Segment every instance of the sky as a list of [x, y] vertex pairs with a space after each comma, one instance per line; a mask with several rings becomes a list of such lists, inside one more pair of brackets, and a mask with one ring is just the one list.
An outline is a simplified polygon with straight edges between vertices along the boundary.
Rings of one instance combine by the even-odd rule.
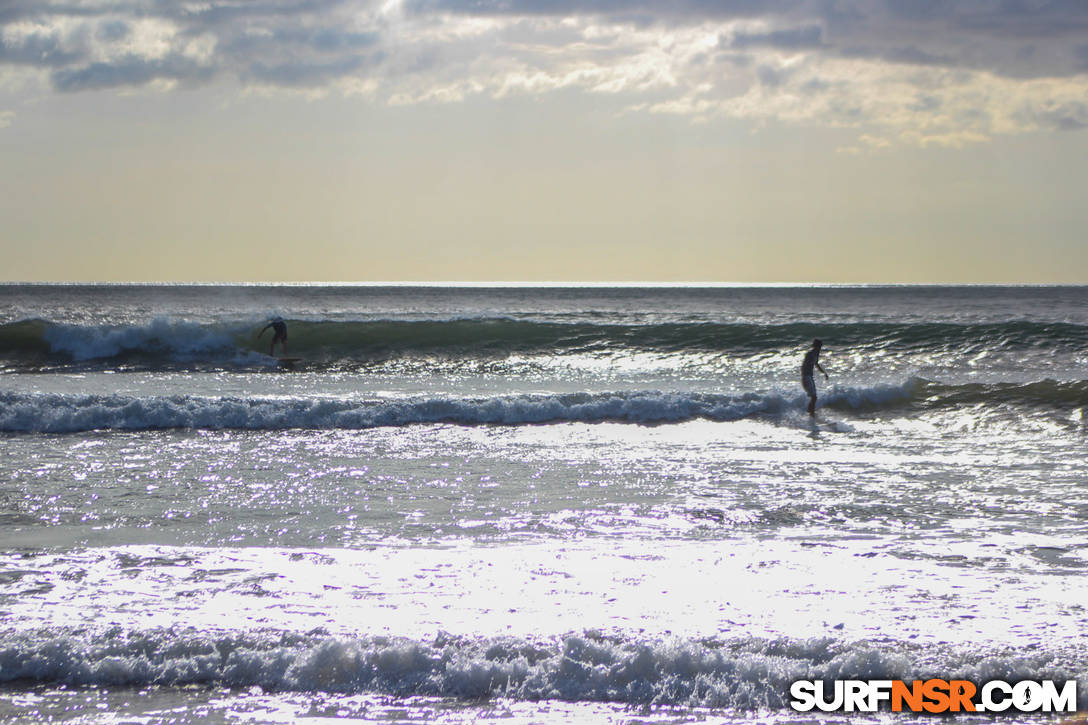
[[1081, 0], [387, 0], [0, 0], [0, 244], [6, 281], [414, 281], [986, 283], [1088, 283], [1088, 2]]

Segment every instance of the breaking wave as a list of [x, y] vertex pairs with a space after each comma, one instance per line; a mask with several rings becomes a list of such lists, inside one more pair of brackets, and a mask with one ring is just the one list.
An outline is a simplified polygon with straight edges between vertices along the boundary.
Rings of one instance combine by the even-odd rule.
[[[968, 354], [985, 350], [1036, 348], [1080, 350], [1088, 346], [1088, 326], [1064, 323], [1013, 322], [985, 324], [919, 323], [853, 323], [849, 324], [799, 323], [771, 325], [696, 322], [634, 325], [544, 321], [498, 317], [437, 320], [319, 321], [288, 320], [290, 351], [315, 363], [356, 362], [400, 356], [499, 357], [515, 354], [556, 354], [646, 351], [661, 353], [714, 353], [744, 355], [804, 348], [814, 336], [833, 340], [836, 346], [886, 351], [927, 350]], [[0, 364], [23, 366], [96, 362], [139, 365], [151, 368], [197, 363], [226, 365], [252, 363], [266, 348], [271, 336], [255, 337], [261, 323], [202, 323], [162, 318], [135, 325], [75, 325], [37, 319], [0, 324]]]
[[430, 641], [388, 636], [333, 637], [319, 633], [248, 632], [208, 633], [182, 627], [129, 632], [118, 627], [103, 631], [56, 629], [0, 632], [0, 682], [30, 681], [71, 686], [198, 686], [337, 693], [378, 692], [397, 696], [500, 697], [523, 700], [601, 701], [637, 704], [663, 704], [742, 709], [787, 709], [790, 684], [795, 680], [952, 678], [973, 680], [1078, 680], [1082, 704], [1088, 691], [1088, 665], [1080, 658], [1060, 658], [1044, 651], [1022, 654], [953, 651], [898, 643], [843, 642], [824, 637], [808, 639], [767, 639], [745, 636], [723, 639], [638, 640], [591, 631], [542, 641], [511, 637], [460, 637], [440, 633]]
[[[570, 422], [660, 424], [700, 419], [731, 421], [758, 416], [789, 421], [804, 411], [806, 397], [766, 391], [734, 395], [648, 391], [627, 392], [505, 395], [479, 398], [428, 397], [370, 400], [348, 400], [337, 398], [268, 398], [171, 396], [80, 395], [0, 393], [0, 431], [62, 433], [102, 429], [137, 430], [184, 428], [213, 429], [360, 429], [428, 423], [472, 425], [525, 425]], [[1048, 380], [1024, 384], [948, 385], [912, 378], [902, 384], [835, 388], [821, 396], [821, 406], [858, 415], [889, 410], [981, 405], [1021, 405], [1063, 409], [1088, 405], [1088, 381], [1062, 382]]]
[[[1, 431], [60, 433], [104, 429], [139, 430], [181, 428], [220, 429], [358, 429], [428, 423], [519, 425], [567, 422], [622, 422], [648, 424], [679, 422], [700, 418], [727, 422], [762, 414], [777, 415], [801, 409], [806, 398], [775, 393], [732, 395], [650, 392], [637, 392], [508, 395], [483, 398], [429, 397], [368, 401], [334, 399], [171, 396], [76, 395], [0, 393], [0, 427]], [[825, 396], [827, 404], [852, 408], [877, 407], [909, 399], [913, 383], [846, 390]]]

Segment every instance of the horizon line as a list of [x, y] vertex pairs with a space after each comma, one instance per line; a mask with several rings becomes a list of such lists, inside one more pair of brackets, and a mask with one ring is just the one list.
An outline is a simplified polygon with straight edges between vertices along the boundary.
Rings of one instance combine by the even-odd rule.
[[788, 288], [807, 287], [811, 288], [888, 287], [1077, 287], [1088, 286], [1088, 282], [1022, 282], [1002, 281], [980, 282], [797, 282], [684, 281], [680, 282], [652, 281], [520, 281], [516, 280], [470, 281], [447, 280], [441, 281], [331, 281], [324, 280], [292, 281], [263, 280], [259, 281], [166, 281], [162, 280], [144, 281], [129, 280], [119, 281], [101, 281], [14, 280], [0, 282], [1, 286], [174, 286], [299, 287], [316, 286], [339, 287], [417, 287], [480, 288]]

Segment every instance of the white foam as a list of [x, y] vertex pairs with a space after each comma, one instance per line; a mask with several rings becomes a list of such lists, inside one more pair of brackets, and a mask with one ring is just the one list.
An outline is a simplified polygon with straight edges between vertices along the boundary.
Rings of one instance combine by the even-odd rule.
[[1046, 653], [1022, 657], [992, 654], [929, 651], [907, 645], [847, 643], [822, 638], [769, 640], [747, 637], [718, 641], [625, 639], [586, 632], [538, 642], [515, 638], [474, 638], [439, 635], [429, 642], [397, 637], [344, 638], [288, 633], [204, 633], [194, 630], [160, 629], [132, 633], [116, 628], [103, 632], [65, 630], [13, 631], [0, 633], [0, 682], [23, 680], [78, 686], [208, 685], [244, 688], [259, 686], [268, 690], [349, 693], [377, 692], [401, 695], [480, 697], [498, 696], [522, 700], [604, 701], [717, 707], [786, 709], [789, 685], [797, 679], [902, 679], [952, 677], [983, 681], [989, 679], [1079, 679], [1082, 702], [1088, 685], [1088, 667], [1083, 659], [1060, 667]]
[[126, 326], [109, 326], [49, 325], [43, 336], [53, 352], [69, 355], [76, 361], [105, 359], [128, 353], [158, 354], [179, 359], [190, 359], [212, 353], [233, 355], [236, 351], [233, 333], [221, 328], [204, 326], [198, 323], [159, 317], [144, 325]]

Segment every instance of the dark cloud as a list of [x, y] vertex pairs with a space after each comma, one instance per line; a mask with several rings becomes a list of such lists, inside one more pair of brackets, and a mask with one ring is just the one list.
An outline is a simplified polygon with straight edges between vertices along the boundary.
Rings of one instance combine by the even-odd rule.
[[833, 50], [852, 57], [863, 57], [899, 63], [984, 70], [1012, 78], [1025, 78], [1074, 75], [1083, 71], [1076, 61], [1076, 46], [1088, 31], [1088, 3], [1081, 0], [885, 0], [881, 2], [857, 2], [854, 12], [840, 17], [826, 16], [826, 41]]
[[48, 0], [6, 0], [0, 3], [0, 24], [8, 24], [23, 20], [36, 18], [61, 16], [70, 17], [96, 17], [108, 12], [117, 12], [121, 13], [132, 12], [135, 8], [129, 3], [104, 3], [93, 5], [82, 5], [74, 3], [55, 3]]
[[156, 80], [173, 80], [189, 83], [209, 81], [214, 73], [213, 69], [199, 65], [184, 57], [174, 56], [158, 60], [149, 60], [133, 56], [111, 63], [97, 62], [81, 67], [59, 70], [52, 74], [53, 85], [58, 91], [68, 92], [94, 90], [127, 86], [143, 85]]
[[372, 47], [378, 43], [380, 37], [378, 33], [372, 32], [363, 33], [357, 32], [345, 32], [341, 30], [325, 28], [309, 34], [308, 41], [313, 48], [325, 52], [353, 51]]
[[1078, 101], [1076, 102], [1050, 103], [1034, 106], [1026, 106], [1019, 111], [1019, 119], [1025, 123], [1063, 131], [1076, 131], [1088, 128], [1088, 101]]
[[129, 24], [123, 21], [117, 20], [104, 23], [99, 27], [97, 34], [97, 38], [106, 42], [115, 42], [128, 37], [130, 30]]
[[15, 41], [6, 41], [0, 34], [0, 64], [30, 65], [45, 68], [63, 67], [78, 62], [85, 57], [85, 49], [70, 50], [65, 48], [56, 34], [35, 33]]
[[411, 0], [406, 6], [410, 11], [418, 13], [444, 12], [483, 15], [644, 15], [654, 17], [694, 16], [699, 17], [753, 17], [800, 5], [803, 0], [663, 0], [657, 2], [630, 0]]
[[[368, 3], [357, 0], [213, 0], [185, 5], [174, 0], [102, 0], [98, 2], [53, 2], [37, 0], [0, 0], [0, 64], [31, 66], [47, 70], [55, 90], [67, 92], [143, 85], [159, 79], [198, 84], [222, 75], [295, 87], [309, 83], [321, 84], [340, 76], [352, 74], [365, 65], [380, 39], [377, 32], [353, 29], [349, 16], [368, 7]], [[135, 25], [143, 21], [166, 21], [174, 33], [165, 55], [160, 48], [144, 57], [132, 45]], [[199, 59], [185, 47], [196, 40], [215, 49], [212, 56]]]
[[756, 75], [761, 85], [768, 87], [776, 87], [782, 85], [788, 75], [784, 73], [780, 69], [767, 65], [759, 65], [756, 70]]
[[827, 91], [834, 87], [834, 84], [826, 80], [819, 78], [814, 78], [803, 83], [800, 87], [802, 91], [808, 94], [819, 94]]
[[823, 29], [820, 25], [812, 25], [804, 27], [776, 30], [760, 33], [739, 33], [734, 36], [729, 44], [731, 48], [742, 49], [758, 47], [768, 47], [789, 50], [797, 50], [818, 48], [822, 45]]
[[741, 32], [732, 39], [732, 48], [741, 49], [768, 47], [790, 50], [819, 49], [825, 53], [918, 65], [962, 67], [1018, 78], [1073, 75], [1084, 71], [1086, 62], [1079, 50], [1088, 31], [1088, 0], [768, 0], [760, 2], [753, 0], [667, 0], [660, 2], [621, 0], [408, 0], [407, 8], [415, 14], [442, 13], [489, 16], [515, 15], [598, 16], [618, 23], [649, 16], [659, 23], [696, 23], [708, 20], [764, 19], [772, 26], [767, 30]]
[[910, 110], [922, 113], [930, 113], [939, 110], [942, 105], [942, 101], [940, 97], [930, 94], [924, 94], [918, 96], [913, 104], [909, 106]]
[[275, 29], [266, 33], [236, 36], [221, 45], [222, 50], [233, 55], [241, 56], [257, 53], [268, 53], [280, 56], [296, 51], [307, 50], [326, 54], [351, 53], [372, 48], [378, 44], [381, 36], [375, 32], [358, 32], [345, 30], [338, 28], [312, 28], [289, 27]]
[[240, 21], [313, 18], [332, 13], [340, 8], [349, 8], [360, 5], [356, 0], [213, 0], [209, 2], [187, 5], [171, 0], [155, 0], [146, 4], [146, 13], [158, 17], [167, 18], [205, 28], [210, 28]]
[[958, 31], [1021, 39], [1031, 38], [1042, 39], [1083, 36], [1088, 27], [1088, 4], [1080, 0], [1067, 0], [1043, 2], [1035, 2], [1028, 0], [1003, 0], [997, 3], [972, 0], [964, 3], [945, 2], [943, 10], [951, 19], [951, 27]]
[[845, 57], [876, 59], [897, 63], [925, 66], [956, 66], [957, 64], [951, 56], [941, 56], [912, 46], [890, 47], [848, 47], [838, 48], [838, 53]]
[[[823, 118], [836, 125], [918, 117], [947, 132], [989, 133], [999, 117], [1006, 127], [1076, 129], [1088, 127], [1088, 111], [1076, 94], [1085, 82], [1074, 77], [1088, 72], [1088, 0], [405, 0], [386, 15], [383, 0], [194, 0], [0, 0], [0, 65], [39, 69], [61, 93], [135, 87], [162, 80], [195, 86], [218, 79], [294, 89], [321, 89], [342, 79], [374, 79], [384, 95], [411, 100], [432, 97], [436, 89], [503, 95], [509, 87], [539, 94], [558, 88], [606, 89], [609, 93], [654, 93], [685, 113], [761, 116], [779, 113], [792, 118]], [[978, 77], [992, 86], [957, 102], [957, 89]], [[1029, 100], [1013, 115], [1014, 100], [997, 97], [1008, 87]], [[759, 90], [755, 100], [728, 106], [751, 89]], [[862, 60], [865, 64], [826, 62], [839, 59]], [[464, 23], [481, 17], [495, 22]]]

